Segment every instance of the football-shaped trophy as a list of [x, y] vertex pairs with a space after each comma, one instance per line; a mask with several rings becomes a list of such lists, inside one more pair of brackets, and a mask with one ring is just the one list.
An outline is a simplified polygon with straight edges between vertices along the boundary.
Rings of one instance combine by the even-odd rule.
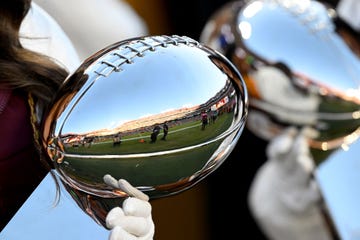
[[315, 160], [319, 163], [325, 159], [327, 154], [343, 145], [348, 145], [357, 139], [360, 125], [360, 94], [359, 90], [360, 76], [360, 42], [355, 33], [337, 16], [337, 12], [332, 8], [317, 1], [253, 0], [248, 1], [237, 1], [226, 4], [211, 17], [204, 28], [200, 38], [201, 43], [219, 51], [234, 63], [241, 73], [248, 88], [249, 96], [249, 114], [247, 126], [253, 133], [262, 138], [269, 140], [290, 125], [300, 127], [307, 126], [314, 129], [316, 133], [313, 138], [309, 139], [312, 150], [317, 153]]
[[231, 152], [242, 132], [247, 116], [248, 103], [246, 86], [237, 68], [224, 56], [188, 37], [172, 36], [149, 36], [130, 39], [113, 44], [96, 53], [84, 61], [66, 80], [51, 104], [42, 125], [44, 145], [56, 172], [79, 204], [92, 216], [103, 224], [106, 212], [122, 199], [128, 196], [127, 192], [113, 188], [104, 182], [104, 176], [109, 175], [116, 179], [125, 179], [134, 187], [148, 195], [152, 199], [176, 194], [191, 187], [219, 167]]

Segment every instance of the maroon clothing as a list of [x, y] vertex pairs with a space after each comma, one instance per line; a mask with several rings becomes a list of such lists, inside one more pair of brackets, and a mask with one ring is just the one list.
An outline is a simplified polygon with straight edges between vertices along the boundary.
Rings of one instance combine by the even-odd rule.
[[40, 162], [39, 157], [34, 145], [32, 128], [30, 120], [30, 112], [26, 97], [7, 90], [0, 90], [0, 231], [5, 227], [8, 222], [41, 181], [47, 172]]

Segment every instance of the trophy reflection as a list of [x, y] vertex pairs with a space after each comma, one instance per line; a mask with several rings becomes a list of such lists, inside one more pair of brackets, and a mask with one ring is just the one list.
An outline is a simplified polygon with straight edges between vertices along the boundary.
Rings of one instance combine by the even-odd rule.
[[[121, 41], [105, 48], [84, 61], [75, 72], [68, 77], [55, 97], [43, 123], [44, 145], [57, 174], [79, 206], [99, 223], [105, 226], [105, 217], [109, 210], [120, 203], [131, 194], [123, 189], [112, 186], [104, 182], [104, 176], [110, 176], [115, 179], [123, 179], [152, 199], [177, 194], [193, 186], [219, 167], [231, 152], [242, 132], [247, 116], [247, 90], [240, 74], [230, 61], [220, 54], [187, 37], [171, 36], [147, 36]], [[208, 121], [206, 128], [202, 128], [202, 113], [208, 114], [209, 120], [216, 112], [216, 121]]]
[[204, 28], [200, 38], [201, 43], [219, 51], [234, 63], [241, 73], [248, 87], [250, 108], [248, 126], [251, 131], [262, 139], [269, 140], [288, 126], [302, 127], [306, 126], [315, 130], [317, 134], [308, 141], [315, 156], [316, 164], [319, 165], [334, 150], [352, 143], [358, 138], [360, 121], [360, 97], [359, 86], [360, 66], [359, 62], [360, 48], [359, 41], [356, 35], [336, 14], [336, 10], [321, 2], [308, 0], [304, 1], [266, 0], [251, 0], [249, 1], [236, 1], [227, 4], [213, 14]]

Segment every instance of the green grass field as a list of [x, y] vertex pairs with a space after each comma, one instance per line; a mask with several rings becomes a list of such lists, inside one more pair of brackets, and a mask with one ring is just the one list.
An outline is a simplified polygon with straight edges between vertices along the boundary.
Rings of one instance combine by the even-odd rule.
[[[102, 183], [102, 177], [106, 174], [110, 174], [118, 179], [121, 178], [127, 179], [130, 183], [136, 186], [155, 186], [169, 183], [173, 183], [190, 176], [204, 167], [220, 144], [222, 140], [189, 150], [164, 155], [134, 157], [122, 158], [121, 156], [125, 154], [150, 153], [182, 148], [192, 146], [209, 141], [217, 137], [231, 126], [233, 117], [233, 113], [224, 113], [218, 117], [216, 122], [206, 126], [205, 130], [201, 130], [200, 122], [196, 121], [169, 128], [169, 133], [166, 141], [160, 140], [162, 133], [158, 135], [158, 140], [154, 143], [150, 143], [150, 132], [142, 135], [124, 137], [120, 146], [113, 147], [113, 141], [95, 143], [90, 146], [70, 147], [66, 149], [67, 153], [79, 155], [105, 155], [109, 158], [82, 158], [66, 156], [62, 165], [62, 169], [73, 178], [90, 183]], [[139, 137], [147, 140], [144, 142], [139, 142]]]

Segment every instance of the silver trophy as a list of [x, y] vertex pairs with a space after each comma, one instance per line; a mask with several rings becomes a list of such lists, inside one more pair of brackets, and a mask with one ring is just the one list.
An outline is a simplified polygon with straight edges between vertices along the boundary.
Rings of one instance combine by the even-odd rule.
[[[130, 195], [125, 190], [112, 188], [104, 182], [104, 176], [109, 175], [116, 179], [124, 179], [153, 199], [179, 193], [193, 186], [219, 167], [231, 152], [242, 132], [247, 116], [248, 106], [247, 91], [242, 77], [236, 67], [222, 55], [188, 37], [170, 36], [150, 36], [131, 39], [119, 42], [107, 47], [88, 58], [66, 80], [54, 99], [43, 123], [43, 143], [57, 174], [79, 206], [103, 226], [108, 211]], [[207, 117], [206, 121], [201, 117]]]
[[291, 125], [300, 126], [308, 126], [317, 131], [318, 135], [311, 140], [310, 145], [319, 156], [315, 160], [319, 163], [327, 157], [326, 152], [354, 142], [358, 137], [358, 130], [360, 122], [359, 99], [360, 68], [359, 57], [359, 41], [352, 32], [341, 23], [337, 17], [335, 10], [322, 3], [315, 1], [256, 0], [252, 1], [237, 1], [229, 3], [217, 11], [205, 26], [201, 35], [200, 42], [217, 50], [223, 54], [235, 64], [243, 76], [249, 91], [249, 102], [250, 106], [248, 128], [261, 138], [270, 139], [277, 134], [285, 127]]
[[[314, 130], [315, 134], [308, 141], [315, 165], [319, 167], [329, 159], [333, 159], [333, 152], [347, 150], [359, 138], [360, 114], [360, 94], [359, 90], [360, 76], [360, 42], [353, 30], [337, 16], [336, 10], [325, 4], [317, 1], [303, 0], [247, 0], [230, 2], [214, 13], [205, 26], [199, 41], [223, 54], [234, 63], [241, 73], [248, 88], [249, 98], [249, 114], [247, 124], [248, 129], [262, 139], [270, 140], [289, 126], [294, 126], [299, 128], [308, 127]], [[333, 204], [332, 199], [326, 199]], [[323, 181], [319, 181], [322, 188]]]

